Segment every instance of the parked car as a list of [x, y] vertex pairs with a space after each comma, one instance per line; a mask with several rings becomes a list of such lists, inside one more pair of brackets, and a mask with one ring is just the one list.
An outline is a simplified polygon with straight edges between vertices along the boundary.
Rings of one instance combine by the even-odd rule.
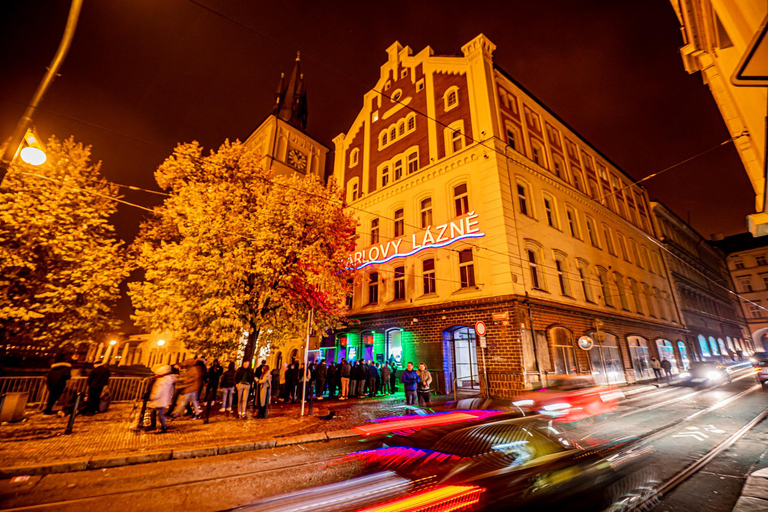
[[730, 383], [732, 381], [730, 369], [724, 365], [712, 362], [692, 362], [691, 367], [687, 372], [683, 372], [679, 376], [682, 384], [697, 386], [712, 386], [722, 384], [726, 382]]
[[625, 395], [615, 386], [597, 386], [591, 376], [579, 375], [580, 376], [560, 375], [547, 378], [547, 385], [536, 391], [526, 393], [517, 397], [512, 404], [526, 411], [537, 413], [560, 422], [572, 422], [614, 411], [618, 405], [618, 400]]

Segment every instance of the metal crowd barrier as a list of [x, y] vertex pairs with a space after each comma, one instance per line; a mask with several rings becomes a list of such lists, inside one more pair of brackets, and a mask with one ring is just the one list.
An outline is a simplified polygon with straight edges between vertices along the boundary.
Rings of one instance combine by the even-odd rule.
[[[45, 402], [48, 396], [45, 376], [36, 376], [34, 377], [0, 377], [0, 394], [12, 392], [27, 392], [29, 396], [27, 404], [41, 404]], [[110, 377], [108, 386], [113, 402], [130, 402], [140, 399], [146, 391], [149, 379], [142, 377]], [[68, 382], [65, 394], [87, 392], [87, 377], [74, 377]]]

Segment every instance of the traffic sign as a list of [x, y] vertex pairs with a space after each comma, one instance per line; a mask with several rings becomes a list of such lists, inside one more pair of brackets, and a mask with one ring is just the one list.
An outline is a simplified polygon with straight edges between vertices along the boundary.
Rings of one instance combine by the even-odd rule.
[[480, 347], [484, 349], [485, 348], [487, 348], [487, 340], [486, 336], [482, 335], [479, 337], [480, 343]]
[[478, 336], [484, 336], [486, 333], [486, 327], [483, 321], [478, 321], [475, 326], [475, 330]]
[[768, 31], [768, 16], [766, 16], [735, 69], [730, 81], [736, 86], [768, 87], [768, 38], [766, 34]]

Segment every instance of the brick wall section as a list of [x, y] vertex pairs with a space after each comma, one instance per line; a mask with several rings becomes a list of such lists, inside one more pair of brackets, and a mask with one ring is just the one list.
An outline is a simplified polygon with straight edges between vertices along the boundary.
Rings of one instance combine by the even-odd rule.
[[[465, 74], [437, 73], [433, 75], [435, 106], [435, 117], [437, 121], [437, 160], [446, 156], [444, 131], [448, 125], [463, 118], [464, 122], [465, 145], [472, 144], [473, 138], [467, 80]], [[458, 86], [458, 106], [446, 112], [443, 95], [451, 86]]]
[[[473, 329], [476, 322], [482, 320], [488, 328], [485, 358], [491, 395], [511, 398], [525, 389], [525, 383], [521, 332], [514, 321], [517, 310], [522, 310], [527, 317], [527, 306], [523, 297], [509, 295], [498, 297], [454, 302], [450, 304], [410, 308], [367, 315], [358, 315], [355, 320], [361, 322], [349, 331], [360, 333], [372, 331], [382, 333], [392, 329], [403, 329], [403, 361], [417, 364], [423, 361], [432, 372], [441, 392], [451, 391], [454, 372], [449, 332], [461, 326]], [[654, 340], [661, 338], [675, 342], [689, 339], [683, 329], [619, 315], [612, 315], [530, 299], [534, 331], [546, 332], [550, 351], [550, 360], [554, 359], [553, 341], [550, 330], [554, 327], [563, 327], [571, 331], [575, 340], [592, 331], [593, 320], [598, 317], [604, 322], [604, 331], [617, 337], [627, 381], [631, 382], [635, 379], [626, 336], [635, 335], [648, 339], [651, 354], [659, 357]], [[575, 346], [579, 368], [589, 369], [589, 353]], [[508, 312], [509, 326], [504, 326], [492, 319], [492, 313]], [[482, 374], [483, 370], [481, 350], [477, 341], [478, 370]], [[529, 373], [528, 381], [537, 380], [536, 376]]]
[[[359, 189], [361, 197], [364, 191], [363, 182], [364, 152], [364, 126], [361, 126], [354, 138], [348, 150], [345, 154], [344, 166], [346, 170], [345, 173], [344, 190], [347, 190], [347, 184], [352, 178], [357, 177], [359, 180], [360, 187]], [[358, 164], [351, 168], [349, 167], [351, 151], [356, 148], [359, 149]]]

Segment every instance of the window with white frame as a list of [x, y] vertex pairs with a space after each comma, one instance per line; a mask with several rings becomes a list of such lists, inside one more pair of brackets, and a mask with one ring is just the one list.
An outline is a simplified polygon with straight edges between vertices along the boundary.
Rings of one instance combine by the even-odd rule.
[[531, 248], [527, 249], [527, 256], [529, 264], [531, 283], [532, 288], [538, 290], [544, 290], [543, 274], [540, 270], [539, 265], [539, 259], [538, 250]]
[[357, 165], [358, 164], [359, 156], [359, 148], [355, 148], [350, 152], [349, 167], [353, 167]]
[[519, 152], [521, 149], [521, 139], [519, 130], [514, 126], [510, 123], [506, 123], [506, 127], [507, 143], [511, 148]]
[[532, 217], [533, 216], [533, 212], [531, 207], [529, 198], [530, 194], [528, 185], [524, 183], [518, 182], [517, 187], [518, 201], [520, 212], [524, 215]]
[[582, 175], [580, 171], [573, 171], [573, 175], [574, 187], [579, 191], [583, 193], [585, 193], [585, 189]]
[[422, 265], [423, 294], [435, 293], [436, 287], [435, 261], [433, 258], [423, 260]]
[[390, 180], [390, 175], [389, 171], [390, 167], [389, 164], [386, 164], [380, 168], [380, 178], [381, 186], [384, 187], [388, 185]]
[[629, 253], [625, 236], [620, 232], [617, 231], [617, 237], [619, 244], [619, 249], [621, 253], [621, 257], [626, 261], [631, 263], [630, 255]]
[[360, 195], [359, 192], [359, 177], [354, 177], [348, 182], [347, 187], [347, 201], [348, 203], [358, 200]]
[[565, 165], [563, 159], [557, 155], [553, 155], [553, 172], [558, 178], [565, 179]]
[[394, 269], [394, 300], [405, 300], [405, 266], [399, 266]]
[[371, 272], [368, 277], [368, 304], [378, 304], [378, 272]]
[[571, 295], [570, 286], [570, 282], [568, 277], [567, 268], [567, 264], [565, 256], [555, 256], [555, 264], [556, 272], [561, 294], [570, 297]]
[[614, 273], [614, 278], [622, 310], [629, 311], [629, 307], [626, 289], [623, 276], [617, 273]]
[[458, 94], [458, 86], [451, 86], [444, 94], [444, 108], [446, 112], [458, 106], [459, 101]]
[[397, 181], [402, 178], [403, 174], [403, 161], [402, 157], [399, 157], [394, 160], [393, 165], [393, 181]]
[[531, 140], [532, 160], [537, 164], [544, 168], [548, 168], [547, 160], [545, 151], [543, 145], [539, 142], [535, 140]]
[[587, 264], [580, 262], [577, 267], [577, 273], [579, 277], [579, 281], [581, 285], [583, 295], [585, 301], [593, 303], [591, 285], [589, 281], [589, 273]]
[[466, 288], [475, 287], [475, 276], [472, 249], [466, 249], [459, 252], [459, 266], [461, 287]]
[[647, 309], [649, 316], [656, 317], [656, 310], [654, 302], [654, 297], [653, 292], [648, 284], [642, 282], [643, 293], [645, 296]]
[[370, 245], [373, 245], [379, 243], [379, 220], [380, 219], [376, 218], [371, 220], [370, 227]]
[[468, 197], [468, 191], [466, 183], [462, 183], [454, 187], [453, 192], [454, 197], [455, 213], [457, 217], [465, 214], [469, 212]]
[[417, 171], [419, 167], [418, 156], [418, 151], [411, 151], [407, 157], [407, 168], [409, 174], [413, 173]]
[[[638, 250], [637, 244], [634, 240], [630, 240], [630, 246], [632, 250], [632, 254], [635, 260], [635, 264], [641, 268], [645, 268], [644, 258], [643, 258]], [[647, 257], [647, 248], [643, 247], [644, 252], [643, 256]]]
[[574, 238], [581, 239], [580, 231], [578, 222], [578, 218], [575, 209], [569, 205], [566, 205], [565, 208], [569, 231]]
[[399, 209], [394, 212], [394, 236], [395, 238], [403, 236], [404, 232], [404, 209]]
[[614, 307], [614, 302], [612, 294], [610, 288], [607, 275], [607, 271], [599, 266], [597, 272], [597, 276], [603, 298], [604, 304], [609, 307]]
[[429, 198], [422, 199], [420, 203], [420, 211], [421, 227], [426, 228], [432, 225], [432, 201], [431, 197], [427, 197]]
[[631, 278], [628, 279], [630, 291], [633, 297], [634, 306], [635, 310], [638, 314], [644, 314], [641, 298], [640, 290], [637, 281]]
[[607, 250], [610, 254], [615, 255], [615, 251], [614, 247], [612, 234], [610, 229], [607, 225], [603, 224], [603, 233], [605, 241], [605, 245]]
[[463, 149], [465, 147], [464, 124], [462, 119], [449, 125], [444, 131], [445, 137], [446, 155], [453, 154]]
[[557, 214], [556, 206], [554, 198], [545, 193], [543, 196], [545, 214], [548, 225], [557, 229], [559, 229], [559, 224]]
[[760, 304], [761, 301], [752, 301], [752, 303], [749, 303], [749, 308], [750, 314], [752, 318], [763, 318], [763, 310]]
[[734, 264], [734, 268], [737, 269], [745, 269], [743, 260], [739, 259], [735, 259], [733, 262]]
[[748, 276], [744, 278], [740, 278], [739, 281], [739, 285], [741, 289], [742, 292], [752, 292], [753, 290], [751, 280]]
[[585, 216], [587, 231], [589, 240], [592, 245], [597, 248], [600, 248], [597, 230], [596, 229], [595, 222], [590, 216]]

